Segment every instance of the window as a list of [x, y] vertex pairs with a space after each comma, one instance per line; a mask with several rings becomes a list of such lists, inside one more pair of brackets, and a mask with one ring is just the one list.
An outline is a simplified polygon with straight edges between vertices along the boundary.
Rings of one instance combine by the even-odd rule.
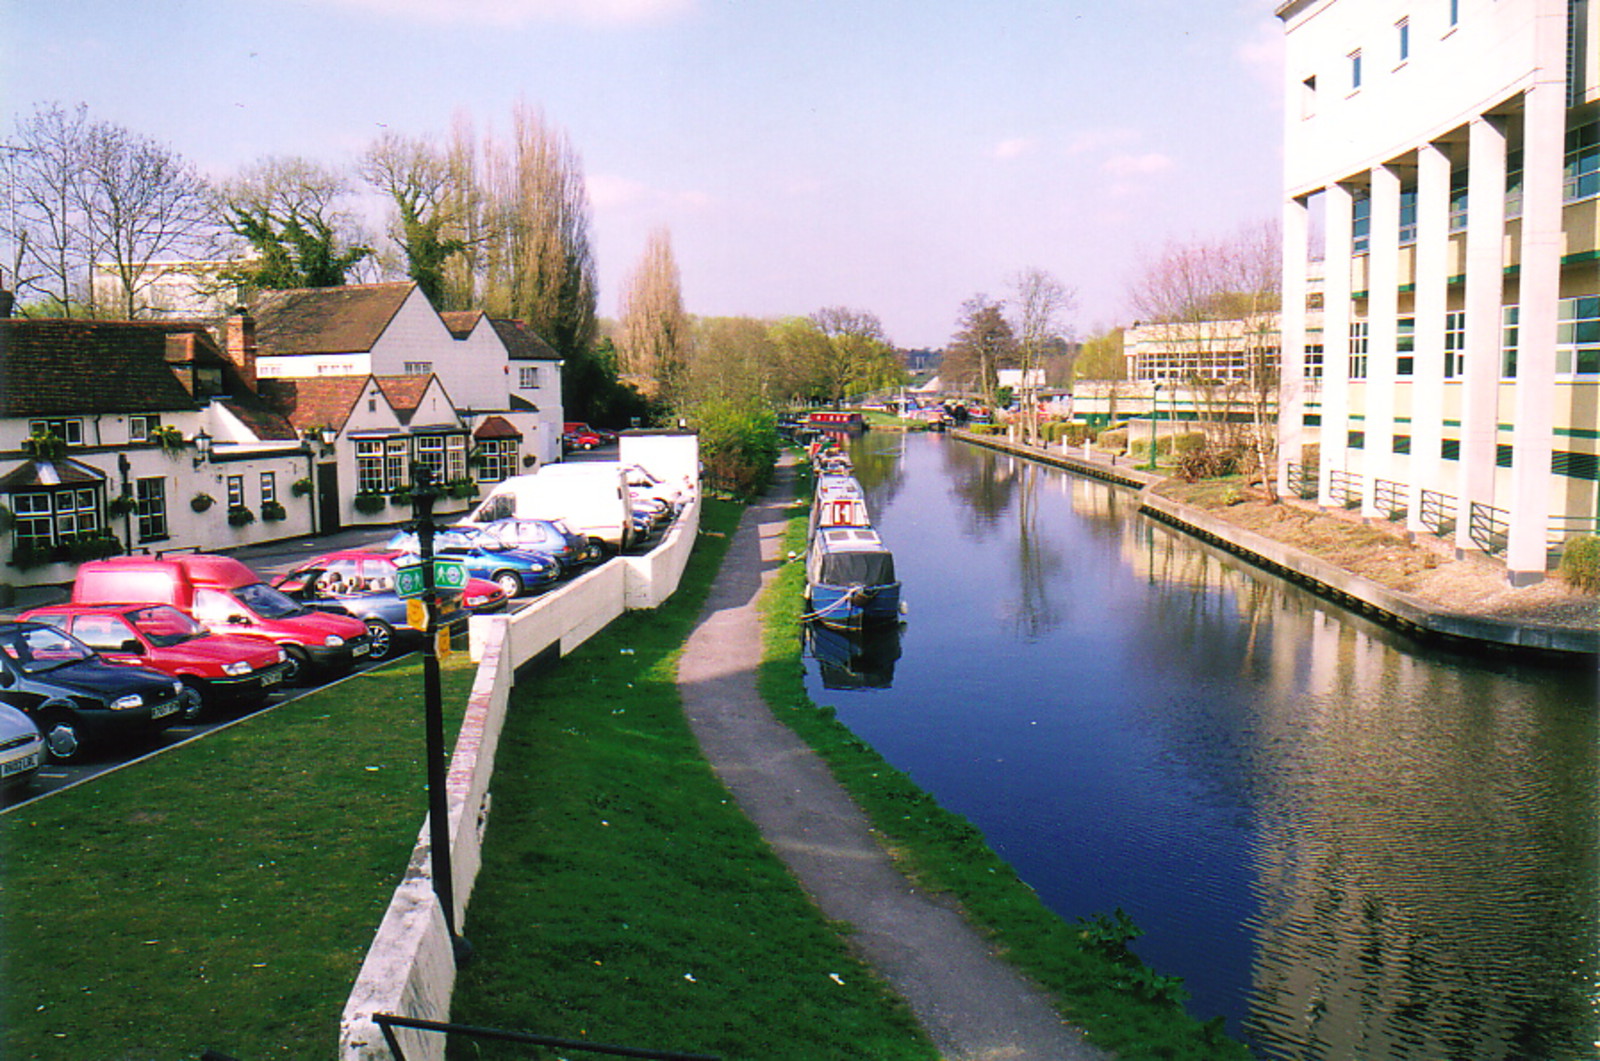
[[128, 420], [129, 442], [145, 442], [149, 440], [153, 431], [160, 426], [159, 416], [146, 414], [130, 415]]
[[276, 472], [267, 471], [260, 473], [260, 500], [263, 505], [276, 502]]
[[1347, 432], [1347, 447], [1353, 449], [1364, 449], [1365, 438], [1364, 431], [1352, 430]]
[[521, 366], [519, 370], [519, 389], [536, 389], [539, 385], [539, 371], [537, 366]]
[[1571, 130], [1567, 135], [1564, 174], [1564, 199], [1569, 202], [1600, 194], [1600, 121], [1595, 121]]
[[1396, 352], [1396, 374], [1400, 376], [1414, 375], [1415, 317], [1402, 317], [1397, 319]]
[[39, 435], [52, 434], [66, 444], [75, 446], [84, 444], [82, 419], [37, 419], [29, 421], [29, 435]]
[[464, 434], [450, 435], [446, 440], [446, 473], [447, 481], [461, 480], [467, 478], [467, 438]]
[[1502, 375], [1506, 378], [1515, 378], [1517, 374], [1517, 353], [1519, 341], [1519, 306], [1513, 305], [1503, 307], [1502, 316]]
[[1558, 321], [1555, 371], [1558, 376], [1587, 375], [1600, 375], [1600, 296], [1561, 299], [1558, 303]]
[[1405, 18], [1396, 23], [1398, 59], [1400, 63], [1405, 63], [1409, 58], [1410, 48], [1409, 19]]
[[1452, 311], [1446, 313], [1444, 340], [1444, 379], [1453, 379], [1462, 374], [1465, 345], [1465, 311]]
[[403, 363], [403, 374], [408, 375], [428, 375], [432, 373], [433, 365], [432, 361], [418, 361], [412, 362], [408, 361]]
[[1401, 245], [1415, 244], [1417, 237], [1417, 189], [1402, 189], [1400, 197], [1399, 240]]
[[1323, 378], [1324, 364], [1324, 348], [1321, 342], [1313, 344], [1307, 344], [1304, 348], [1304, 361], [1303, 378], [1308, 381], [1319, 381]]
[[1371, 201], [1369, 191], [1365, 188], [1354, 191], [1352, 199], [1352, 254], [1364, 254], [1369, 250], [1371, 221]]
[[1466, 168], [1452, 169], [1449, 188], [1449, 232], [1454, 233], [1463, 231], [1467, 228], [1468, 212], [1468, 176]]
[[138, 522], [138, 536], [140, 541], [165, 540], [168, 536], [165, 490], [165, 481], [162, 477], [139, 478], [135, 483], [135, 510]]
[[1523, 183], [1524, 155], [1521, 148], [1508, 150], [1506, 158], [1506, 190], [1505, 209], [1508, 220], [1522, 215], [1523, 198]]
[[481, 482], [499, 482], [513, 473], [517, 454], [517, 440], [508, 438], [502, 439], [485, 439], [478, 443], [477, 479]]
[[384, 444], [382, 440], [357, 440], [355, 444], [357, 481], [356, 488], [358, 493], [369, 494], [385, 492], [384, 460]]
[[433, 473], [433, 478], [436, 483], [446, 483], [445, 446], [445, 436], [439, 435], [419, 436], [414, 440], [415, 444], [414, 462], [418, 466], [430, 468]]
[[242, 475], [226, 476], [226, 486], [227, 504], [230, 508], [241, 507], [245, 505], [245, 501]]
[[1441, 440], [1441, 448], [1440, 453], [1441, 459], [1454, 461], [1460, 459], [1460, 439], [1445, 438]]
[[1459, 12], [1460, 0], [1449, 0], [1448, 5], [1448, 25], [1452, 28], [1459, 24]]
[[410, 475], [408, 466], [409, 446], [405, 438], [395, 438], [387, 441], [384, 452], [384, 479], [387, 490], [393, 491], [409, 485]]
[[15, 544], [41, 548], [65, 544], [77, 537], [95, 537], [101, 533], [101, 487], [70, 487], [22, 492], [11, 495], [11, 506], [14, 517], [13, 535]]
[[1350, 379], [1363, 379], [1367, 378], [1368, 360], [1368, 324], [1364, 321], [1352, 321], [1349, 327], [1348, 354], [1348, 375]]
[[1350, 66], [1350, 87], [1352, 91], [1359, 90], [1362, 85], [1362, 54], [1359, 49], [1348, 54]]
[[1411, 436], [1397, 434], [1392, 437], [1392, 453], [1402, 455], [1409, 455], [1411, 451]]
[[1315, 76], [1305, 78], [1302, 82], [1301, 99], [1301, 118], [1312, 118], [1316, 112], [1316, 96], [1317, 80]]
[[12, 505], [14, 516], [13, 534], [17, 545], [47, 546], [53, 544], [51, 494], [47, 492], [17, 494], [13, 496]]

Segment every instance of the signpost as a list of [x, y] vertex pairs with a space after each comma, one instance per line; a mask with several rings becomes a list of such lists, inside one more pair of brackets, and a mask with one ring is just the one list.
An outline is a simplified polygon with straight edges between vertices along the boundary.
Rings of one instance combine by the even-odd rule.
[[[459, 594], [464, 590], [469, 577], [465, 565], [459, 561], [444, 559], [432, 559], [431, 564], [434, 590]], [[423, 597], [427, 591], [426, 565], [422, 562], [396, 566], [395, 588], [397, 595], [402, 598]]]

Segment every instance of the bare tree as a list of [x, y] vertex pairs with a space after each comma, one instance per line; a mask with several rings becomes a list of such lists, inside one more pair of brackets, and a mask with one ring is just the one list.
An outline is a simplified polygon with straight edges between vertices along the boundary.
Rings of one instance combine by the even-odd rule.
[[83, 158], [91, 127], [85, 104], [68, 111], [56, 103], [36, 105], [33, 116], [18, 123], [15, 144], [10, 145], [13, 206], [8, 221], [14, 287], [20, 299], [30, 295], [47, 300], [57, 314], [67, 315], [87, 297], [87, 275], [92, 246], [80, 191]]
[[433, 305], [442, 308], [445, 285], [445, 269], [450, 258], [466, 249], [465, 239], [459, 234], [467, 199], [456, 190], [450, 155], [425, 138], [411, 138], [390, 132], [373, 142], [360, 164], [361, 175], [375, 188], [387, 195], [395, 205], [390, 234], [406, 257], [407, 273]]
[[991, 300], [982, 292], [964, 301], [957, 331], [941, 364], [940, 373], [946, 384], [982, 394], [986, 406], [994, 407], [999, 369], [1014, 367], [1017, 362], [1017, 343], [1015, 333], [1003, 313], [1004, 303]]
[[216, 190], [214, 207], [223, 225], [252, 248], [257, 260], [226, 277], [230, 281], [265, 289], [341, 286], [357, 263], [370, 256], [372, 250], [359, 240], [359, 226], [348, 204], [349, 183], [341, 173], [305, 158], [271, 157], [258, 162]]
[[1042, 374], [1042, 363], [1049, 349], [1061, 340], [1064, 327], [1063, 316], [1076, 307], [1075, 292], [1045, 270], [1031, 266], [1017, 274], [1011, 282], [1015, 295], [1012, 305], [1014, 317], [1013, 328], [1017, 337], [1018, 363], [1022, 373], [1023, 422], [1027, 441], [1032, 442], [1038, 439], [1038, 379]]
[[165, 255], [195, 253], [216, 230], [206, 199], [208, 189], [193, 167], [165, 146], [114, 125], [99, 123], [92, 126], [86, 139], [81, 183], [82, 211], [90, 237], [90, 245], [116, 278], [121, 313], [130, 320], [136, 316], [144, 293], [157, 273], [152, 264]]
[[639, 264], [629, 278], [621, 301], [621, 332], [619, 340], [622, 374], [648, 381], [655, 393], [671, 402], [678, 400], [691, 339], [683, 306], [679, 271], [672, 250], [670, 232], [660, 227], [651, 233]]
[[838, 407], [846, 397], [904, 382], [905, 373], [885, 335], [881, 322], [870, 312], [834, 305], [811, 314], [810, 320], [828, 340], [828, 357], [827, 376], [834, 405]]

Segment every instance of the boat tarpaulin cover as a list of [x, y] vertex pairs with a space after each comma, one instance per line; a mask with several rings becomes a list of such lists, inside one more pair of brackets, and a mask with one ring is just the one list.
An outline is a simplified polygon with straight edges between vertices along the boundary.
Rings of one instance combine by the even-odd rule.
[[888, 585], [896, 582], [892, 552], [885, 551], [846, 551], [826, 553], [822, 555], [818, 583], [837, 586], [855, 585], [874, 586]]

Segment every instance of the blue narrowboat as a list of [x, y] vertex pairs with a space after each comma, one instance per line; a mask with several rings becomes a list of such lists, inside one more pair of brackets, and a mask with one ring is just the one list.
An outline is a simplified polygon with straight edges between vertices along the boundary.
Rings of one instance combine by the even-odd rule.
[[808, 549], [806, 574], [809, 617], [829, 627], [845, 630], [859, 630], [867, 627], [898, 622], [900, 618], [901, 587], [895, 575], [893, 556], [873, 528], [855, 526], [818, 527]]

